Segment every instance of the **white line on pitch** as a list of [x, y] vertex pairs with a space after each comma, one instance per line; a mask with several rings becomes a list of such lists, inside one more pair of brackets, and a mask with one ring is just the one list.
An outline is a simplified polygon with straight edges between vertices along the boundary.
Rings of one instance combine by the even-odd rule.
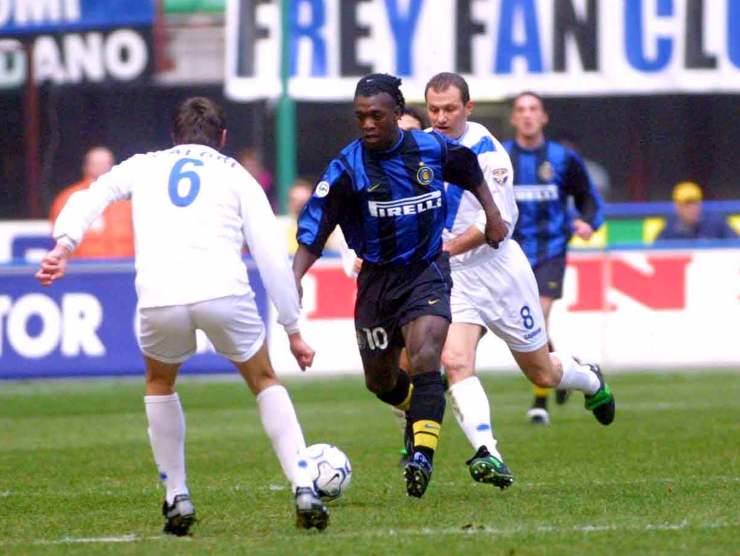
[[164, 537], [160, 535], [156, 536], [140, 537], [134, 534], [126, 534], [128, 535], [97, 537], [63, 537], [62, 539], [54, 540], [41, 540], [35, 541], [31, 544], [42, 545], [82, 544], [95, 543], [127, 543], [150, 540], [163, 539]]

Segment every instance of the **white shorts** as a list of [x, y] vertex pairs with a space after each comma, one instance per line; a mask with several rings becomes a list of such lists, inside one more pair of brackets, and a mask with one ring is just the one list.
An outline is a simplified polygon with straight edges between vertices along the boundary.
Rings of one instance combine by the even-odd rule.
[[140, 328], [138, 341], [142, 352], [150, 358], [169, 364], [181, 363], [196, 352], [196, 329], [202, 330], [211, 342], [218, 353], [235, 362], [243, 362], [252, 357], [261, 347], [265, 338], [265, 329], [253, 298], [246, 296], [231, 296], [185, 305], [180, 305], [139, 309]]
[[497, 252], [470, 267], [452, 267], [453, 286], [451, 296], [452, 322], [476, 324], [489, 329], [506, 342], [511, 350], [519, 352], [532, 352], [547, 344], [548, 340], [535, 277], [530, 265], [520, 246], [513, 240], [507, 240], [501, 244]]

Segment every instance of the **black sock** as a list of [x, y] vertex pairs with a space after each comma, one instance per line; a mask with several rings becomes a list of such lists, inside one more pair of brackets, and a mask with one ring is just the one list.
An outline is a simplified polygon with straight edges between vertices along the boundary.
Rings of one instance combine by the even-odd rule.
[[546, 409], [547, 407], [547, 397], [539, 396], [535, 396], [532, 408], [537, 408]]
[[412, 429], [414, 441], [414, 450], [422, 453], [431, 461], [436, 449], [446, 404], [442, 379], [438, 370], [415, 375], [411, 378], [414, 387], [411, 398], [411, 404], [407, 414], [409, 423]]
[[409, 375], [400, 368], [398, 371], [398, 377], [394, 388], [388, 391], [377, 394], [377, 398], [390, 405], [398, 407], [405, 411], [411, 399], [411, 393], [412, 387]]

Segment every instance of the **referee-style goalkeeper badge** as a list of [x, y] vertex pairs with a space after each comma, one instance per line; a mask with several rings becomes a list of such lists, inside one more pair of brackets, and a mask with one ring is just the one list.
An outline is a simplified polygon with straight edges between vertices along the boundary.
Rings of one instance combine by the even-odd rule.
[[434, 174], [433, 170], [429, 167], [425, 165], [421, 165], [417, 172], [416, 176], [418, 183], [422, 185], [427, 186], [431, 184], [434, 178]]

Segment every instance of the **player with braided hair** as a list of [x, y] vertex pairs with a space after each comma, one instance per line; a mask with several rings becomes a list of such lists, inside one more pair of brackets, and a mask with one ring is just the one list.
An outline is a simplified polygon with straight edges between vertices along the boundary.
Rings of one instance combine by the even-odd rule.
[[[486, 215], [485, 234], [487, 243], [495, 247], [508, 233], [472, 150], [449, 141], [442, 134], [400, 130], [398, 122], [405, 105], [398, 78], [385, 74], [374, 74], [363, 77], [356, 86], [354, 110], [361, 138], [349, 144], [329, 165], [299, 217], [297, 238], [299, 245], [292, 267], [300, 289], [300, 279], [321, 254], [327, 237], [339, 224], [349, 245], [363, 261], [358, 278], [355, 324], [367, 387], [382, 401], [407, 412], [407, 436], [412, 455], [404, 470], [408, 496], [422, 497], [428, 485], [445, 407], [444, 386], [439, 372], [441, 353], [451, 318], [450, 307], [451, 278], [448, 254], [442, 251], [442, 235], [447, 211], [444, 181], [453, 182], [472, 192], [481, 204]], [[402, 347], [408, 349], [409, 373], [399, 370], [399, 358]]]

